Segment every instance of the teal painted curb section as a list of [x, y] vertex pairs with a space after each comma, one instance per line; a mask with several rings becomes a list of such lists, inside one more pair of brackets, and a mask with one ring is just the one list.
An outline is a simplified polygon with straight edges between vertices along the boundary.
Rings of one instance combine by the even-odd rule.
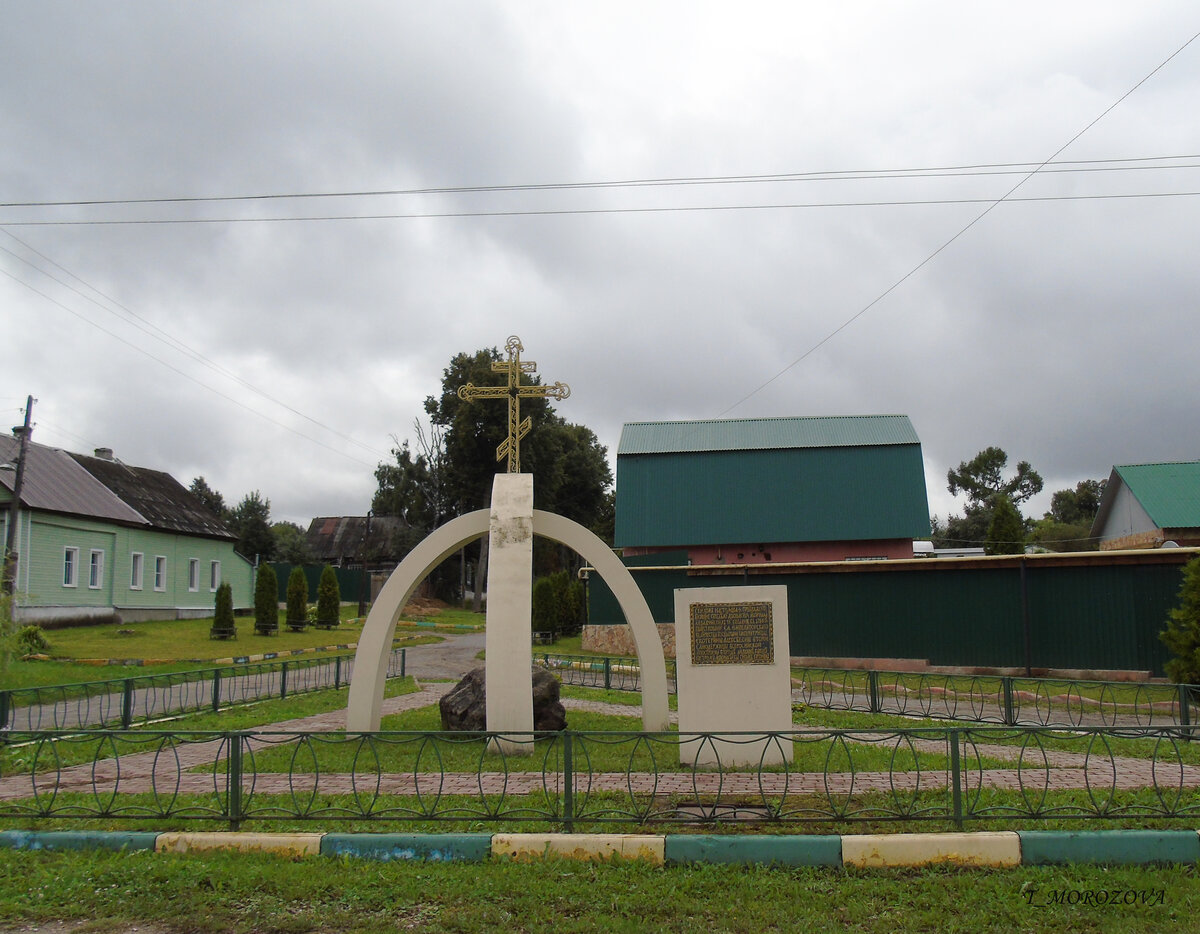
[[1104, 863], [1116, 865], [1136, 865], [1158, 863], [1172, 863], [1191, 864], [1200, 861], [1200, 834], [1194, 831], [1109, 830], [1105, 831], [1017, 831], [1021, 841], [1022, 865], [1042, 865], [1076, 863]]
[[744, 835], [666, 835], [665, 840], [665, 859], [668, 864], [691, 863], [773, 864], [791, 866], [829, 866], [840, 867], [842, 863], [841, 839], [839, 835], [792, 835], [784, 836]]
[[0, 847], [28, 850], [154, 850], [158, 832], [59, 831], [49, 832], [11, 830], [0, 832]]
[[490, 855], [492, 837], [491, 833], [432, 834], [342, 834], [329, 833], [322, 838], [320, 849], [321, 855], [347, 856], [378, 860], [483, 861]]

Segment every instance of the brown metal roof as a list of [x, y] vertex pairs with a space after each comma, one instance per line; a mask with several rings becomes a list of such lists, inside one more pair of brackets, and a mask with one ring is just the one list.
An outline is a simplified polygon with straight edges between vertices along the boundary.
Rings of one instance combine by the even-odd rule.
[[71, 453], [71, 458], [128, 505], [136, 509], [150, 526], [157, 529], [196, 536], [234, 540], [236, 536], [194, 496], [174, 478], [165, 472], [128, 465], [116, 460]]
[[306, 534], [306, 541], [315, 558], [319, 561], [331, 562], [346, 559], [356, 560], [366, 553], [371, 560], [393, 559], [391, 544], [393, 533], [406, 527], [402, 520], [393, 516], [372, 516], [370, 541], [364, 546], [367, 517], [317, 517], [312, 520]]

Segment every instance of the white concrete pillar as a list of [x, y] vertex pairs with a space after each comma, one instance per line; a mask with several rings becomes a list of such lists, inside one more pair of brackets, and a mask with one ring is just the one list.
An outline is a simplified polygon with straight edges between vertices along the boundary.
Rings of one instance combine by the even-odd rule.
[[529, 754], [533, 753], [532, 650], [531, 612], [533, 524], [533, 479], [531, 474], [496, 474], [493, 486], [489, 528], [489, 557], [486, 624], [486, 722], [488, 731], [507, 734], [497, 744], [504, 753]]

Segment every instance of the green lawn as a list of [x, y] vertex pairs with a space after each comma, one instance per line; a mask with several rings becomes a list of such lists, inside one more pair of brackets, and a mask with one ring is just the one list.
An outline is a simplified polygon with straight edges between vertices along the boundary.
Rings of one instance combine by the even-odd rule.
[[[295, 860], [263, 854], [194, 854], [30, 852], [0, 852], [0, 930], [27, 930], [23, 925], [80, 924], [89, 932], [244, 932], [289, 934], [414, 931], [491, 932], [505, 930], [528, 932], [744, 932], [748, 934], [783, 931], [896, 932], [1026, 932], [1106, 934], [1195, 929], [1200, 910], [1200, 881], [1194, 867], [1026, 867], [1004, 870], [880, 870], [796, 869], [710, 865], [657, 867], [634, 861], [589, 864], [553, 859], [531, 863], [497, 860], [480, 863], [392, 863], [318, 857]], [[1147, 903], [1104, 907], [1051, 902], [1054, 893], [1147, 892]]]
[[[273, 637], [255, 634], [252, 617], [237, 617], [238, 638], [234, 640], [214, 640], [208, 637], [213, 619], [171, 620], [70, 628], [46, 631], [52, 661], [11, 661], [6, 671], [0, 673], [0, 690], [107, 680], [131, 676], [194, 670], [221, 658], [274, 653], [332, 645], [353, 645], [359, 641], [364, 620], [354, 618], [354, 606], [342, 606], [342, 624], [333, 630], [310, 628], [298, 633], [288, 632], [281, 619], [280, 632]], [[411, 646], [440, 641], [442, 637], [425, 630], [398, 628], [394, 642], [395, 646]], [[150, 660], [162, 663], [139, 666], [80, 664], [76, 659]]]

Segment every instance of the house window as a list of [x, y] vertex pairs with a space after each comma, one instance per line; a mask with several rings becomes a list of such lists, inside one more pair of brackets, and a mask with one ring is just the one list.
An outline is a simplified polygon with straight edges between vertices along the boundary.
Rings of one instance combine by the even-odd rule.
[[76, 587], [78, 580], [79, 548], [75, 547], [66, 547], [64, 553], [63, 582], [63, 587]]
[[135, 590], [139, 590], [143, 589], [144, 562], [144, 557], [143, 553], [133, 552], [131, 555], [131, 566], [130, 589]]
[[220, 561], [214, 559], [210, 564], [210, 590], [214, 592], [219, 588], [221, 579], [220, 570]]
[[188, 590], [192, 592], [198, 591], [199, 587], [199, 560], [194, 558], [189, 559], [188, 576]]
[[90, 552], [89, 571], [89, 580], [88, 587], [91, 589], [98, 589], [102, 587], [103, 581], [104, 550], [92, 549]]
[[156, 556], [154, 568], [154, 590], [160, 592], [165, 591], [166, 587], [166, 556]]

